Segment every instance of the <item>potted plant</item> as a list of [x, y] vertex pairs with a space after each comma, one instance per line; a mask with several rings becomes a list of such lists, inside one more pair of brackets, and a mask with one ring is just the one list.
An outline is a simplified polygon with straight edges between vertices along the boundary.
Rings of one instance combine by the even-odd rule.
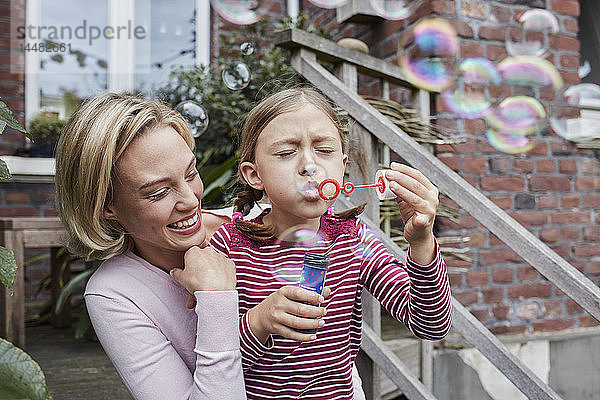
[[29, 131], [32, 137], [33, 143], [30, 149], [30, 155], [34, 157], [53, 157], [56, 145], [61, 132], [66, 123], [65, 120], [58, 119], [58, 115], [55, 113], [41, 113], [31, 121]]

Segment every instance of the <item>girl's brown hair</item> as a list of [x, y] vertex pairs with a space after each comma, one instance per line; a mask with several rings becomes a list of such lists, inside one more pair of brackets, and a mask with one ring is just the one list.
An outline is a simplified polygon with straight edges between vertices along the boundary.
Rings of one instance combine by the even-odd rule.
[[[284, 90], [267, 97], [251, 110], [246, 119], [241, 132], [239, 166], [244, 162], [254, 162], [256, 146], [259, 136], [266, 126], [275, 118], [284, 113], [295, 111], [308, 104], [313, 105], [329, 117], [339, 132], [342, 145], [342, 153], [346, 155], [347, 141], [343, 132], [339, 118], [330, 102], [321, 94], [312, 88], [300, 87]], [[244, 179], [238, 167], [238, 180], [243, 186], [233, 203], [234, 211], [247, 215], [255, 204], [263, 198], [264, 191], [252, 188]], [[237, 218], [235, 222], [236, 227], [240, 233], [255, 241], [264, 242], [274, 237], [275, 233], [272, 226], [254, 223]], [[366, 203], [352, 209], [334, 214], [335, 218], [346, 219], [352, 218], [363, 212]]]

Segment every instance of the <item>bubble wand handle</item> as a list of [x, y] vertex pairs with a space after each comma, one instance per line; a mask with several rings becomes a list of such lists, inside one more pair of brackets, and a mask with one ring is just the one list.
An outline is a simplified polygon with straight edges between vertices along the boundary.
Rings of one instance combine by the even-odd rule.
[[[350, 182], [345, 183], [342, 187], [335, 179], [328, 178], [324, 180], [319, 184], [318, 188], [318, 192], [320, 197], [325, 200], [332, 200], [336, 198], [340, 193], [342, 191], [347, 194], [353, 193], [354, 189], [373, 188], [378, 188], [381, 192], [384, 185], [380, 179], [376, 184], [371, 184], [355, 185]], [[327, 195], [322, 191], [326, 185], [332, 185], [336, 188], [332, 195]]]

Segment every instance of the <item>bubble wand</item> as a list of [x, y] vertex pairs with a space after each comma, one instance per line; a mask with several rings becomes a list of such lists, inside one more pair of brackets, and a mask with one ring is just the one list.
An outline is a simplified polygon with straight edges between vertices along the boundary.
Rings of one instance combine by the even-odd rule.
[[[372, 188], [377, 188], [376, 194], [380, 200], [393, 199], [397, 197], [389, 188], [389, 182], [385, 176], [383, 169], [376, 172], [375, 181], [377, 183], [371, 184], [355, 185], [350, 182], [341, 185], [337, 180], [329, 178], [322, 181], [318, 187], [318, 193], [321, 198], [325, 200], [334, 200], [340, 193], [342, 191], [347, 194], [352, 193], [355, 189]], [[331, 195], [326, 195], [323, 191], [326, 185], [333, 185], [335, 188], [335, 192]]]

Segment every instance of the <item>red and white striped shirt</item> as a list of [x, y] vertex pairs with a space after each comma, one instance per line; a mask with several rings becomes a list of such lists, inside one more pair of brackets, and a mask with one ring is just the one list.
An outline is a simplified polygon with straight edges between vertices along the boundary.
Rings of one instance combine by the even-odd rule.
[[[436, 257], [429, 265], [419, 265], [408, 259], [406, 265], [393, 257], [374, 233], [356, 218], [344, 220], [323, 214], [319, 232], [323, 239], [316, 243], [299, 245], [273, 239], [262, 245], [247, 238], [238, 232], [233, 224], [225, 224], [212, 236], [211, 245], [235, 261], [239, 299], [241, 351], [248, 399], [328, 399], [353, 400], [352, 366], [360, 348], [362, 323], [361, 294], [364, 286], [398, 320], [402, 322], [419, 338], [430, 340], [441, 340], [451, 328], [451, 298], [446, 266], [436, 245]], [[326, 254], [330, 261], [324, 284], [333, 291], [322, 305], [327, 308], [324, 326], [318, 329], [316, 341], [298, 342], [272, 333], [264, 346], [252, 333], [248, 324], [247, 311], [286, 284], [298, 284], [289, 281], [291, 276], [299, 277], [306, 251]], [[252, 221], [261, 224], [268, 210]]]

